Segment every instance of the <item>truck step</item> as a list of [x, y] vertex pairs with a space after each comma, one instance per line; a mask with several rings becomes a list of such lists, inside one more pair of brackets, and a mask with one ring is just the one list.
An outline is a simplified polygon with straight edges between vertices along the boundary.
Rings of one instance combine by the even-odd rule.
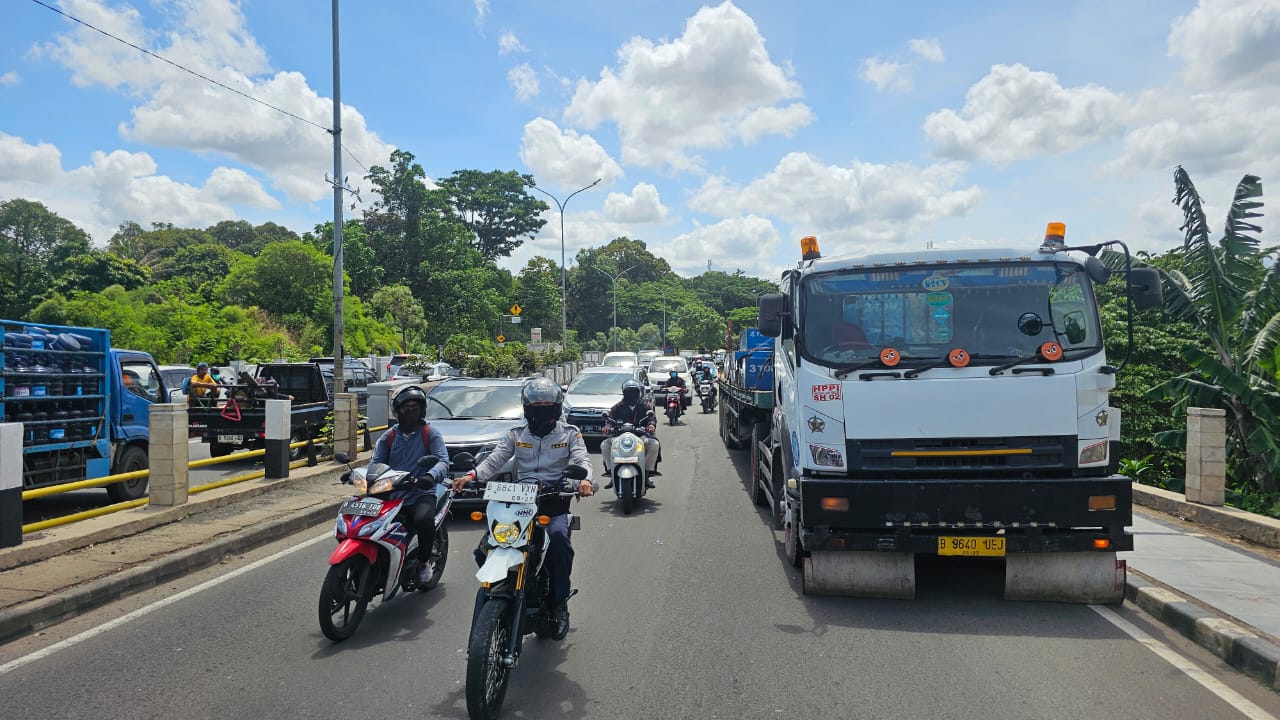
[[901, 599], [913, 599], [915, 592], [915, 566], [913, 553], [846, 551], [813, 551], [804, 561], [803, 589], [806, 594]]
[[1006, 556], [1005, 598], [1009, 600], [1042, 601], [1087, 604], [1121, 604], [1124, 598], [1127, 567], [1125, 560], [1118, 560], [1115, 552], [1065, 552], [1061, 553], [1016, 553]]

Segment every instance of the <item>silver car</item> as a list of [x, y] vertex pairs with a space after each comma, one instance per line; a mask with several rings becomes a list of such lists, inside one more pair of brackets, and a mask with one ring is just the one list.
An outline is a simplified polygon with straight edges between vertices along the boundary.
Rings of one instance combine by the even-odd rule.
[[[442, 434], [451, 457], [461, 452], [468, 452], [475, 456], [493, 450], [506, 433], [523, 422], [521, 391], [527, 379], [450, 378], [431, 388], [427, 395], [426, 421]], [[482, 503], [481, 493], [465, 490], [455, 495], [454, 502], [463, 506]], [[514, 462], [509, 460], [491, 480], [513, 481]]]
[[637, 380], [644, 389], [646, 399], [651, 399], [647, 371], [640, 367], [592, 367], [583, 369], [567, 387], [564, 405], [564, 416], [567, 423], [577, 426], [585, 439], [604, 439], [604, 416], [611, 407], [622, 399], [622, 384], [628, 380]]

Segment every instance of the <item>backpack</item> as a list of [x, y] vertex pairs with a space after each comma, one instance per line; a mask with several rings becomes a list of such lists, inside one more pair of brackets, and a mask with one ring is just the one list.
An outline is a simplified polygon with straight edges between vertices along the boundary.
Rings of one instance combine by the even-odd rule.
[[[398, 425], [393, 425], [388, 430], [386, 434], [388, 439], [388, 453], [395, 442], [397, 429]], [[422, 441], [424, 450], [429, 451], [429, 438], [430, 426], [427, 422], [422, 429]]]
[[182, 385], [182, 392], [186, 395], [190, 395], [190, 382], [192, 376], [189, 375], [184, 378]]

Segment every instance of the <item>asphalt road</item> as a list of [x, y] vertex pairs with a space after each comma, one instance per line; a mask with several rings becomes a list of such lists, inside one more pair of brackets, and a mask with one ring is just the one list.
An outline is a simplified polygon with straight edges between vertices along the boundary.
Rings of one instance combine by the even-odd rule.
[[[745, 494], [745, 454], [724, 450], [715, 431], [715, 415], [692, 415], [684, 426], [660, 429], [665, 459], [659, 489], [627, 517], [608, 494], [581, 501], [582, 530], [573, 536], [577, 554], [571, 633], [560, 643], [529, 638], [507, 696], [505, 718], [926, 718], [1218, 719], [1280, 716], [1280, 697], [1125, 605], [1114, 615], [1149, 635], [1144, 645], [1089, 606], [1004, 602], [999, 564], [969, 561], [922, 562], [915, 601], [814, 598], [801, 595], [798, 572], [782, 564], [779, 540]], [[441, 585], [429, 593], [399, 598], [371, 611], [353, 639], [334, 646], [320, 634], [316, 621], [317, 594], [332, 543], [326, 526], [0, 647], [0, 692], [8, 718], [464, 717], [465, 644], [476, 583], [469, 554], [483, 532], [475, 522], [452, 520], [450, 561]], [[92, 633], [40, 658], [28, 656], [84, 632]]]

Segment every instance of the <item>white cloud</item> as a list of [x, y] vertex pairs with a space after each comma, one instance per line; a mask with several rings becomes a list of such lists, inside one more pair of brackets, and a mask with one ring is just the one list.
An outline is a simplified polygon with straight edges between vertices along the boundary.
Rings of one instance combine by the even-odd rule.
[[499, 55], [506, 55], [515, 52], [525, 52], [527, 49], [516, 36], [514, 33], [508, 30], [503, 32], [499, 39]]
[[631, 195], [620, 193], [610, 193], [605, 200], [603, 211], [605, 217], [616, 222], [633, 223], [650, 223], [665, 220], [670, 210], [661, 202], [657, 188], [650, 183], [639, 183], [633, 189]]
[[1226, 84], [1243, 85], [1250, 82], [1266, 81], [1274, 82], [1280, 78], [1280, 5], [1273, 0], [1202, 0], [1190, 13], [1175, 20], [1168, 38], [1168, 53], [1186, 62], [1186, 74], [1188, 81], [1197, 86], [1214, 87]]
[[21, 77], [17, 71], [10, 70], [0, 75], [0, 86], [10, 86], [15, 85], [21, 82]]
[[761, 277], [772, 277], [777, 275], [771, 259], [780, 242], [780, 234], [770, 220], [751, 214], [741, 217], [728, 218], [712, 225], [699, 227], [664, 243], [655, 243], [651, 250], [668, 261], [674, 270], [687, 275], [696, 275], [706, 271], [709, 259], [712, 269], [731, 273], [740, 269], [749, 274]]
[[786, 71], [771, 61], [754, 20], [727, 0], [716, 8], [703, 7], [686, 22], [683, 34], [676, 40], [658, 43], [637, 36], [619, 48], [617, 68], [603, 68], [597, 81], [580, 80], [564, 117], [590, 130], [604, 122], [614, 122], [618, 126], [623, 162], [650, 167], [668, 166], [678, 170], [695, 170], [701, 166], [700, 158], [687, 154], [691, 149], [727, 147], [735, 135], [754, 138], [759, 132], [788, 133], [812, 120], [812, 114], [795, 106], [773, 119], [773, 124], [763, 123], [755, 111], [801, 95], [801, 88]]
[[835, 246], [843, 246], [846, 253], [869, 244], [890, 244], [900, 242], [941, 220], [966, 214], [982, 198], [978, 187], [958, 188], [966, 168], [962, 163], [945, 163], [921, 168], [905, 163], [889, 165], [855, 162], [848, 166], [825, 165], [807, 153], [792, 153], [782, 158], [773, 170], [742, 187], [732, 185], [722, 177], [710, 178], [689, 201], [690, 208], [722, 217], [731, 217], [766, 209], [769, 214], [795, 226], [802, 234], [815, 233], [832, 239]]
[[[132, 111], [132, 123], [121, 123], [123, 137], [141, 143], [223, 155], [260, 170], [292, 200], [317, 201], [332, 193], [323, 176], [330, 171], [332, 137], [324, 130], [332, 121], [332, 99], [318, 96], [299, 72], [271, 72], [268, 57], [249, 33], [239, 5], [223, 0], [184, 3], [170, 16], [177, 24], [162, 31], [145, 28], [138, 12], [129, 7], [110, 9], [97, 0], [70, 0], [67, 11], [166, 57], [178, 58], [190, 68], [318, 125], [306, 124], [210, 84], [81, 26], [37, 49], [71, 69], [76, 84], [105, 86], [141, 98]], [[343, 144], [363, 164], [385, 163], [393, 148], [368, 129], [363, 117], [356, 109], [343, 105]]]
[[945, 57], [940, 43], [936, 38], [924, 39], [917, 38], [909, 41], [908, 46], [910, 51], [916, 55], [928, 61], [940, 63], [945, 61]]
[[738, 134], [745, 144], [750, 144], [762, 136], [775, 134], [791, 137], [797, 129], [811, 123], [815, 117], [810, 108], [802, 103], [794, 103], [784, 108], [771, 106], [758, 108], [745, 115], [737, 128]]
[[489, 0], [474, 0], [475, 15], [474, 22], [478, 30], [483, 31], [483, 26], [486, 18], [489, 13]]
[[134, 219], [145, 226], [153, 221], [171, 222], [178, 226], [201, 227], [238, 216], [235, 207], [278, 209], [281, 204], [254, 178], [239, 168], [215, 167], [202, 186], [187, 184], [157, 173], [157, 164], [148, 153], [94, 151], [91, 163], [66, 171], [62, 167], [60, 150], [49, 144], [30, 145], [17, 137], [0, 133], [0, 197], [25, 197], [39, 201], [84, 229], [101, 242], [106, 240], [121, 222]]
[[939, 156], [960, 159], [981, 159], [999, 165], [1005, 165], [1039, 154], [1062, 154], [1105, 138], [1121, 130], [1126, 110], [1126, 99], [1096, 84], [1064, 89], [1052, 73], [1033, 71], [1021, 64], [993, 66], [989, 74], [969, 89], [961, 112], [945, 109], [929, 115], [924, 124], [924, 130]]
[[537, 96], [540, 91], [540, 84], [536, 72], [529, 64], [524, 63], [511, 69], [507, 76], [508, 82], [515, 91], [518, 99], [524, 101]]
[[540, 117], [525, 124], [520, 153], [521, 160], [536, 176], [540, 184], [549, 183], [574, 189], [587, 184], [599, 178], [607, 185], [623, 175], [622, 169], [592, 136], [567, 129], [561, 130], [553, 121]]
[[910, 66], [899, 62], [872, 57], [864, 60], [859, 75], [865, 81], [873, 85], [880, 91], [904, 92], [911, 90]]

